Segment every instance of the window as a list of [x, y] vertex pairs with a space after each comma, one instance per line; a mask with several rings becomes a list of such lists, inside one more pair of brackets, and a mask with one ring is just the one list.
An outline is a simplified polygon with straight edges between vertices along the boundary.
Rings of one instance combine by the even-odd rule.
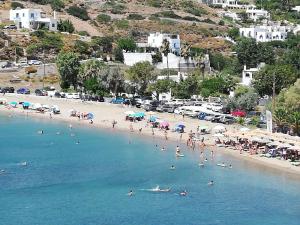
[[22, 16], [25, 17], [25, 16], [24, 12]]
[[247, 73], [246, 72], [245, 77], [250, 77], [250, 75], [251, 74]]
[[16, 18], [19, 18], [19, 13], [16, 13]]
[[30, 18], [34, 18], [34, 13], [31, 13], [30, 16]]
[[55, 26], [55, 24], [53, 22], [52, 25], [53, 29]]

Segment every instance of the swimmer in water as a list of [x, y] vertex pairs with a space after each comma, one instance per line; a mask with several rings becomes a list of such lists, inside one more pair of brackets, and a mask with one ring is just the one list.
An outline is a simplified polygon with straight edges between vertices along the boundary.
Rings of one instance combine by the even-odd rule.
[[38, 133], [39, 134], [43, 134], [44, 133], [43, 130], [39, 130]]
[[170, 168], [170, 170], [175, 170], [175, 166], [173, 164]]
[[186, 196], [188, 194], [186, 190], [184, 190], [180, 192], [179, 195], [182, 196]]
[[5, 173], [5, 170], [3, 169], [0, 170], [0, 175]]
[[209, 161], [208, 160], [206, 157], [205, 161]]
[[200, 167], [204, 167], [204, 163], [200, 162], [199, 165]]
[[131, 190], [126, 194], [130, 197], [134, 195], [134, 192]]
[[77, 144], [79, 144], [80, 143], [79, 139], [76, 143]]
[[232, 167], [231, 163], [229, 166], [230, 170]]
[[163, 147], [162, 146], [161, 151], [165, 151], [165, 148]]
[[23, 162], [21, 162], [20, 165], [23, 166], [27, 166], [29, 164], [25, 161]]
[[214, 186], [214, 181], [212, 179], [209, 183], [208, 181], [208, 185], [212, 186], [213, 184]]
[[59, 130], [57, 133], [56, 131], [56, 135], [60, 135], [60, 134]]

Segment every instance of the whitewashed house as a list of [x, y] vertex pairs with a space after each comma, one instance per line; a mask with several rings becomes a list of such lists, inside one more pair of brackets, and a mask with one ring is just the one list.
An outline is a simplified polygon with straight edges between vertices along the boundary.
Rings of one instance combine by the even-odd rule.
[[10, 20], [13, 21], [18, 28], [34, 29], [33, 30], [41, 28], [46, 28], [50, 30], [51, 31], [57, 31], [57, 21], [55, 13], [53, 18], [47, 17], [46, 16], [40, 9], [22, 9], [19, 8], [12, 10], [11, 8], [10, 13]]
[[270, 13], [268, 11], [261, 9], [247, 9], [246, 12], [247, 15], [249, 19], [250, 19], [256, 22], [257, 20], [261, 18], [270, 19]]
[[292, 11], [300, 12], [300, 6], [294, 6], [296, 7], [292, 8]]
[[180, 40], [180, 36], [176, 34], [168, 34], [156, 32], [157, 33], [150, 33], [148, 37], [147, 44], [144, 46], [152, 48], [156, 48], [158, 49], [162, 47], [163, 40], [168, 40], [170, 48], [170, 52], [174, 54], [179, 55], [180, 53], [180, 48], [181, 44]]
[[250, 86], [252, 82], [252, 81], [254, 78], [255, 73], [260, 72], [258, 71], [266, 65], [263, 63], [262, 63], [256, 68], [248, 68], [248, 70], [245, 64], [244, 67], [244, 68], [242, 72], [242, 82], [241, 84], [246, 86]]
[[253, 38], [258, 42], [266, 42], [278, 40], [276, 41], [282, 41], [286, 39], [287, 37], [288, 32], [292, 31], [293, 29], [289, 26], [280, 26], [276, 25], [268, 26], [264, 25], [262, 26], [252, 26], [248, 28], [240, 28], [239, 30], [240, 36], [249, 38]]
[[244, 4], [239, 0], [205, 0], [205, 2], [209, 5], [218, 6], [223, 8], [234, 9], [252, 9], [256, 8], [256, 6], [252, 4]]
[[220, 13], [219, 11], [219, 16], [222, 16], [223, 18], [226, 17], [230, 18], [235, 21], [239, 21], [240, 19], [240, 18], [236, 12], [226, 11], [221, 11]]

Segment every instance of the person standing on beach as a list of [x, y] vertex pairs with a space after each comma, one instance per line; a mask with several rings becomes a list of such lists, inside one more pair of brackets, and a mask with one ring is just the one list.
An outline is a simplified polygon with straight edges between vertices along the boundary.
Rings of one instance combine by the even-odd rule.
[[168, 140], [167, 131], [167, 130], [164, 131], [165, 139]]

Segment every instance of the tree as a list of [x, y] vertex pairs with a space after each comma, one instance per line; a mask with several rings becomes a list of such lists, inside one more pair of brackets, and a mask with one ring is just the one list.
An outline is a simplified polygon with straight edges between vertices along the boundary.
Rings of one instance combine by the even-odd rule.
[[297, 74], [294, 68], [290, 65], [280, 65], [276, 64], [278, 65], [273, 65], [271, 66], [269, 65], [265, 67], [255, 75], [255, 80], [254, 78], [253, 85], [254, 87], [261, 96], [268, 95], [270, 95], [269, 96], [273, 94], [273, 85], [275, 82], [275, 93], [277, 94], [284, 88], [288, 87], [295, 82], [297, 78]]
[[129, 80], [137, 85], [138, 91], [141, 94], [145, 94], [145, 92], [149, 83], [155, 80], [156, 80], [156, 75], [154, 72], [154, 67], [147, 61], [143, 62], [139, 62], [135, 64], [127, 70], [127, 73]]
[[68, 88], [71, 83], [76, 91], [77, 88], [77, 81], [80, 65], [79, 59], [78, 55], [72, 52], [62, 52], [58, 54], [56, 61], [57, 68], [59, 73], [61, 77], [61, 87], [64, 88]]
[[162, 80], [158, 80], [154, 83], [152, 83], [148, 86], [147, 91], [151, 92], [155, 92], [157, 100], [158, 98], [159, 100], [159, 95], [162, 93], [166, 93], [170, 91], [171, 88], [175, 86], [175, 82], [169, 79], [160, 79]]
[[124, 75], [123, 71], [122, 73], [119, 67], [113, 67], [111, 68], [110, 68], [107, 79], [109, 90], [116, 96], [118, 96], [118, 93], [124, 89], [125, 80]]
[[200, 80], [199, 76], [192, 74], [190, 74], [186, 79], [182, 81], [173, 88], [173, 92], [176, 98], [191, 98], [192, 95], [197, 95], [200, 93], [200, 89], [201, 85], [200, 84]]
[[188, 61], [191, 55], [191, 54], [190, 50], [191, 46], [187, 44], [183, 44], [185, 45], [181, 48], [180, 56], [183, 57], [188, 67], [189, 67], [189, 63]]
[[247, 23], [249, 18], [248, 17], [247, 13], [244, 11], [239, 13], [239, 17], [240, 17], [242, 22], [245, 23]]
[[72, 15], [81, 19], [85, 21], [90, 19], [88, 15], [88, 13], [86, 9], [82, 7], [79, 7], [75, 5], [71, 6], [66, 10], [68, 14]]
[[99, 51], [103, 53], [112, 53], [113, 46], [112, 45], [113, 41], [113, 37], [109, 36], [105, 36], [103, 37], [92, 37], [92, 41], [91, 46], [95, 51]]
[[204, 79], [201, 84], [201, 95], [204, 97], [214, 96], [218, 96], [221, 94], [229, 94], [230, 90], [234, 87], [236, 82], [235, 81], [232, 76], [226, 75], [220, 75], [220, 76], [208, 78], [209, 79]]
[[114, 49], [114, 53], [115, 61], [118, 61], [123, 63], [124, 61], [124, 57], [123, 50], [119, 48], [115, 48], [117, 49]]
[[298, 79], [292, 86], [287, 89], [285, 89], [281, 90], [281, 91], [277, 98], [277, 105], [280, 107], [284, 107], [289, 109], [293, 111], [300, 111], [300, 79]]
[[156, 63], [162, 62], [162, 54], [160, 52], [156, 52], [153, 56], [152, 54], [152, 63], [154, 64], [158, 64]]
[[231, 28], [228, 32], [228, 36], [234, 40], [237, 40], [239, 38], [240, 34], [239, 33], [239, 29], [235, 27], [233, 28]]
[[[169, 71], [169, 66], [168, 55], [170, 52], [170, 44], [168, 40], [166, 39], [164, 39], [162, 43], [162, 45], [160, 49], [161, 53], [167, 58], [167, 68]], [[169, 80], [170, 73], [168, 73], [168, 78]]]
[[238, 108], [243, 110], [248, 111], [254, 110], [257, 105], [258, 97], [259, 97], [258, 94], [252, 91], [250, 91], [246, 93], [237, 98], [237, 106]]
[[296, 70], [300, 71], [300, 46], [298, 47], [293, 48], [295, 49], [290, 49], [287, 51], [286, 52], [283, 57], [285, 63], [294, 66]]
[[106, 14], [99, 14], [96, 18], [96, 20], [100, 23], [105, 23], [103, 24], [110, 22], [111, 20], [111, 16], [110, 16]]
[[264, 62], [268, 64], [272, 64], [274, 61], [274, 53], [271, 47], [269, 46], [265, 43], [256, 43], [255, 39], [243, 38], [241, 40], [237, 42], [235, 49], [237, 53], [239, 62], [243, 65], [247, 65], [247, 67], [257, 67], [257, 66], [260, 62]]
[[287, 124], [288, 112], [285, 107], [278, 107], [280, 108], [276, 108], [273, 114], [273, 119], [275, 122], [277, 126], [279, 131], [283, 131], [284, 126], [288, 125]]
[[299, 136], [300, 136], [300, 112], [298, 111], [293, 111], [295, 112], [290, 112], [288, 118], [288, 122], [293, 131], [293, 133]]
[[203, 53], [199, 53], [199, 55], [198, 53], [195, 59], [196, 63], [196, 64], [200, 71], [202, 75], [202, 80], [204, 80], [205, 64], [205, 60], [204, 55]]
[[135, 41], [133, 39], [129, 38], [122, 38], [120, 39], [119, 39], [117, 43], [118, 47], [119, 48], [126, 51], [127, 52], [133, 52], [135, 51], [137, 47]]
[[89, 44], [85, 42], [80, 40], [76, 40], [74, 46], [74, 52], [80, 53], [78, 54], [82, 57], [84, 55], [89, 55], [90, 53], [90, 49]]
[[107, 79], [109, 72], [109, 68], [102, 62], [98, 60], [89, 60], [80, 66], [79, 75], [80, 84], [88, 91], [92, 92], [93, 93], [104, 93], [108, 91], [109, 86], [107, 80]]
[[57, 26], [59, 31], [64, 32], [73, 33], [75, 30], [73, 23], [69, 20], [61, 20], [59, 21]]

